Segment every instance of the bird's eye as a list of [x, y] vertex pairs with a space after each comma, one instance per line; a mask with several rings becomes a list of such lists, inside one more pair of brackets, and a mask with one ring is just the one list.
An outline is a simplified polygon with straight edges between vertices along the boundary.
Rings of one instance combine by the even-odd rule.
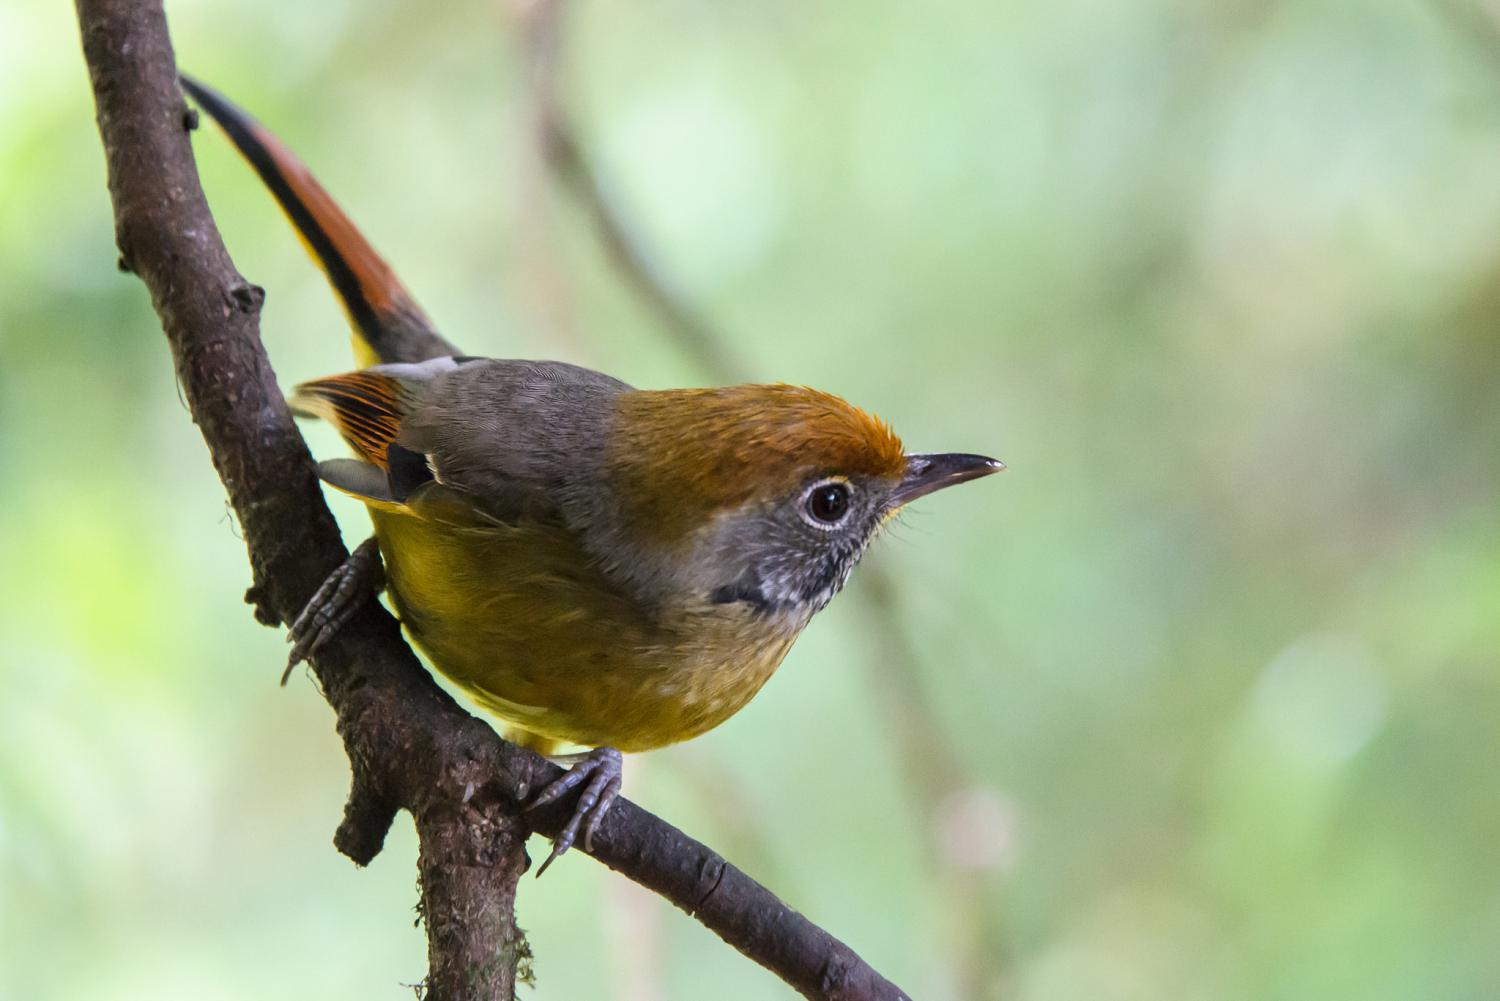
[[815, 486], [809, 494], [806, 503], [807, 511], [815, 521], [829, 526], [841, 520], [847, 512], [849, 504], [849, 487], [841, 482], [827, 482]]

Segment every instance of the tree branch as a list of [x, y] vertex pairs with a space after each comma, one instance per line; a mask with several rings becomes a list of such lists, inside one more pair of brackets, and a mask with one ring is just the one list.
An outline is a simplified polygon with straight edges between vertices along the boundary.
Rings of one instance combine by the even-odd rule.
[[637, 238], [616, 204], [608, 196], [570, 121], [560, 90], [560, 75], [564, 6], [560, 0], [510, 0], [518, 9], [524, 34], [523, 57], [527, 62], [534, 130], [545, 162], [586, 213], [601, 243], [618, 272], [694, 362], [706, 372], [725, 382], [736, 381], [732, 374], [744, 371], [747, 367], [711, 325], [672, 290], [665, 274], [655, 265], [643, 242]]
[[[240, 277], [224, 248], [199, 183], [188, 137], [195, 120], [181, 99], [169, 36], [159, 0], [75, 0], [107, 163], [121, 265], [143, 278], [167, 336], [186, 399], [243, 528], [254, 581], [246, 596], [262, 623], [289, 622], [346, 553], [259, 339], [258, 321], [263, 292]], [[420, 840], [421, 909], [429, 938], [429, 996], [442, 1000], [511, 997], [518, 962], [527, 949], [514, 923], [515, 883], [528, 864], [523, 844], [530, 829], [554, 835], [567, 818], [568, 802], [518, 817], [517, 804], [558, 773], [556, 766], [499, 739], [488, 726], [463, 711], [420, 667], [388, 612], [372, 601], [318, 654], [312, 667], [335, 716], [354, 773], [350, 799], [334, 840], [338, 849], [363, 866], [377, 854], [398, 809], [413, 814]], [[665, 897], [811, 999], [897, 999], [905, 996], [846, 947], [698, 842], [628, 802], [618, 801], [595, 837], [593, 857]]]

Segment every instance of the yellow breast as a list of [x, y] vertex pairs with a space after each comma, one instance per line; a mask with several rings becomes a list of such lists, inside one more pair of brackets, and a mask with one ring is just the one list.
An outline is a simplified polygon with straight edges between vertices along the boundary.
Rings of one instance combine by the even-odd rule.
[[393, 602], [413, 641], [443, 673], [498, 716], [524, 731], [533, 747], [564, 743], [641, 751], [688, 739], [721, 723], [749, 701], [779, 665], [806, 621], [795, 617], [757, 614], [744, 605], [688, 600], [670, 606], [648, 607], [611, 584], [568, 531], [554, 525], [488, 526], [481, 530], [455, 528], [394, 511], [372, 509]]

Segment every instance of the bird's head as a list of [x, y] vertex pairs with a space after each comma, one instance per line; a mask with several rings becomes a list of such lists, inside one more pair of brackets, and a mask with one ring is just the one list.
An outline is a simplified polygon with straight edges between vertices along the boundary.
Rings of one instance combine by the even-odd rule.
[[999, 461], [970, 454], [907, 454], [888, 424], [832, 395], [791, 385], [749, 385], [722, 388], [628, 393], [620, 398], [608, 464], [618, 508], [615, 549], [632, 552], [634, 568], [622, 568], [651, 590], [715, 604], [744, 603], [756, 611], [806, 620], [838, 592], [879, 527], [907, 503], [935, 490], [1003, 470]]

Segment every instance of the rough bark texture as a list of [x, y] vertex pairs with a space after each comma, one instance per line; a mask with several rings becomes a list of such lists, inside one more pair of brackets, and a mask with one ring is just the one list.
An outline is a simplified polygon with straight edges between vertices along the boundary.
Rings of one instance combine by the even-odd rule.
[[[263, 292], [237, 274], [218, 234], [199, 183], [188, 135], [196, 120], [182, 100], [160, 0], [75, 0], [95, 96], [122, 266], [143, 278], [168, 338], [182, 387], [243, 530], [255, 582], [245, 596], [265, 624], [289, 622], [346, 553], [259, 339], [258, 321]], [[394, 618], [372, 601], [319, 653], [312, 667], [335, 716], [354, 773], [350, 797], [334, 840], [339, 850], [363, 866], [377, 854], [398, 809], [413, 814], [420, 840], [421, 911], [429, 938], [429, 998], [482, 999], [512, 997], [518, 962], [528, 954], [513, 919], [516, 882], [529, 863], [523, 845], [531, 829], [552, 836], [567, 819], [572, 799], [520, 816], [516, 805], [559, 772], [556, 766], [499, 739], [490, 727], [466, 713], [433, 682], [403, 641]], [[905, 996], [850, 950], [707, 848], [623, 799], [616, 804], [594, 840], [593, 857], [664, 896], [810, 999], [896, 999]]]

